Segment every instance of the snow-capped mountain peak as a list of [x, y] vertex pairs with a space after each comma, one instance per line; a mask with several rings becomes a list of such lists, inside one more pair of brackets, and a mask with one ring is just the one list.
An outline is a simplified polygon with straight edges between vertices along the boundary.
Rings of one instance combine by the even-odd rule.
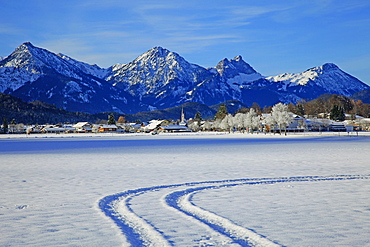
[[340, 70], [340, 69], [336, 64], [332, 63], [326, 63], [320, 67], [322, 70]]
[[226, 59], [226, 58], [222, 60], [217, 64], [216, 69], [222, 77], [224, 73], [241, 74], [239, 73], [248, 74], [256, 74], [257, 72], [247, 63], [241, 58], [243, 57], [239, 55], [230, 60]]
[[[5, 90], [5, 87], [13, 91], [24, 85], [27, 82], [33, 82], [45, 74], [55, 73], [79, 80], [81, 80], [86, 75], [91, 76], [91, 75], [99, 78], [103, 78], [106, 76], [107, 70], [101, 68], [96, 65], [90, 65], [86, 63], [80, 62], [62, 54], [55, 54], [45, 49], [36, 47], [31, 42], [26, 42], [16, 48], [14, 52], [0, 63], [0, 82], [3, 75], [9, 73], [13, 73], [13, 80], [16, 82], [6, 86], [7, 82], [3, 82], [0, 84]], [[15, 67], [18, 70], [13, 71]], [[15, 77], [14, 73], [18, 74]]]
[[68, 73], [73, 77], [77, 76], [75, 72], [76, 69], [73, 67], [63, 59], [55, 54], [45, 49], [36, 47], [29, 42], [26, 42], [21, 45], [8, 57], [3, 61], [3, 67], [9, 67], [24, 68], [28, 71], [36, 72], [42, 74], [43, 74], [45, 69], [51, 69], [63, 74]]
[[23, 86], [27, 82], [32, 82], [38, 79], [43, 73], [42, 68], [43, 62], [39, 59], [37, 57], [38, 52], [36, 51], [39, 49], [41, 53], [47, 51], [40, 48], [35, 48], [30, 42], [26, 42], [16, 48], [14, 52], [0, 62], [0, 92], [9, 91], [13, 91]]
[[[100, 108], [98, 111], [111, 110], [115, 107], [111, 104], [114, 102], [127, 100], [124, 97], [125, 93], [121, 94], [112, 89], [110, 85], [100, 78], [105, 77], [105, 70], [93, 65], [83, 63], [61, 54], [58, 55], [47, 50], [33, 46], [30, 42], [26, 42], [15, 49], [15, 51], [4, 60], [0, 62], [0, 91], [8, 93], [21, 98], [26, 101], [39, 100], [58, 105], [60, 107], [65, 107], [66, 109], [93, 112]], [[110, 103], [100, 96], [106, 94], [108, 95], [104, 97], [113, 97]], [[95, 106], [88, 106], [94, 102], [99, 104]]]
[[25, 42], [15, 49], [13, 53], [0, 61], [0, 92], [8, 93], [21, 98], [26, 101], [41, 100], [69, 110], [76, 110], [94, 113], [105, 111], [114, 111], [132, 113], [145, 110], [160, 109], [171, 107], [190, 101], [211, 105], [230, 100], [238, 100], [247, 105], [257, 102], [261, 105], [270, 105], [280, 102], [288, 103], [303, 99], [313, 99], [324, 93], [342, 94], [348, 96], [356, 92], [369, 88], [369, 86], [341, 70], [337, 65], [330, 63], [309, 69], [301, 73], [287, 73], [265, 78], [239, 56], [229, 59], [223, 59], [213, 68], [204, 68], [198, 65], [190, 63], [178, 54], [159, 46], [152, 48], [129, 63], [114, 65], [107, 69], [81, 62], [61, 53], [56, 54], [42, 48], [38, 48], [29, 42]]
[[181, 70], [183, 66], [187, 67], [190, 65], [191, 68], [191, 65], [186, 60], [178, 54], [174, 52], [172, 52], [166, 49], [159, 46], [153, 48], [149, 50], [145, 53], [141, 55], [132, 62], [133, 63], [139, 64], [142, 66], [147, 66], [153, 69], [158, 69], [160, 70], [163, 66], [167, 67], [167, 66], [171, 69], [177, 69]]
[[183, 94], [196, 84], [197, 84], [201, 73], [209, 73], [207, 70], [197, 65], [191, 64], [178, 54], [170, 51], [161, 47], [154, 47], [138, 57], [130, 63], [124, 64], [118, 64], [112, 67], [111, 68], [112, 74], [106, 80], [111, 81], [114, 86], [127, 90], [133, 95], [141, 97], [148, 95], [155, 95], [155, 98], [160, 99], [171, 96]]
[[286, 88], [298, 86], [304, 86], [308, 85], [322, 88], [324, 90], [328, 93], [342, 94], [348, 96], [358, 91], [368, 88], [368, 86], [356, 78], [348, 74], [343, 71], [336, 65], [332, 63], [325, 63], [324, 65], [317, 67], [312, 68], [305, 71], [301, 73], [285, 73], [280, 75], [268, 77], [266, 79], [272, 82], [283, 84], [282, 88]]
[[263, 76], [252, 68], [250, 65], [243, 60], [242, 56], [239, 55], [230, 60], [226, 59], [226, 58], [222, 60], [217, 64], [216, 69], [218, 73], [222, 79], [224, 81], [231, 87], [238, 92], [242, 89], [240, 88], [252, 82], [263, 78]]
[[26, 42], [16, 48], [14, 52], [9, 56], [5, 59], [3, 67], [19, 67], [27, 65], [30, 61], [29, 61], [32, 56], [34, 55], [34, 51], [33, 51], [35, 47], [29, 42]]
[[166, 57], [169, 53], [171, 53], [170, 51], [162, 47], [158, 46], [156, 47], [154, 47], [141, 55], [136, 59], [139, 60], [144, 60], [148, 58]]

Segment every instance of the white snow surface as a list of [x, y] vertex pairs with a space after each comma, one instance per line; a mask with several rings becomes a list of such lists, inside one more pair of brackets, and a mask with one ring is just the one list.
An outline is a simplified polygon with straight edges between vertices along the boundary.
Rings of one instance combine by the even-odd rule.
[[0, 135], [0, 222], [0, 246], [370, 246], [370, 168], [368, 161], [370, 150], [370, 137], [362, 135], [330, 133], [323, 135], [291, 134], [287, 136], [255, 134], [190, 133], [149, 135], [145, 134], [70, 134]]

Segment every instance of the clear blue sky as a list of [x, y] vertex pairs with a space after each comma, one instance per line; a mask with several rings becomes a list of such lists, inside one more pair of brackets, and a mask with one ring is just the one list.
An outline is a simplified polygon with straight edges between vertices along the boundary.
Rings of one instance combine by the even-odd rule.
[[3, 0], [1, 4], [0, 27], [0, 56], [8, 56], [17, 46], [27, 41], [56, 53], [62, 53], [84, 62], [97, 64], [102, 67], [108, 67], [117, 63], [127, 63], [153, 47], [160, 46], [178, 53], [190, 62], [207, 67], [214, 67], [222, 58], [232, 58], [239, 55], [259, 72], [266, 76], [284, 73], [302, 72], [307, 69], [329, 62], [337, 64], [340, 68], [370, 85], [370, 1], [364, 0], [291, 0], [287, 1], [265, 0], [254, 1], [246, 0], [189, 0], [185, 1], [167, 0], [148, 1], [142, 0], [80, 0], [76, 1], [68, 0], [31, 0]]

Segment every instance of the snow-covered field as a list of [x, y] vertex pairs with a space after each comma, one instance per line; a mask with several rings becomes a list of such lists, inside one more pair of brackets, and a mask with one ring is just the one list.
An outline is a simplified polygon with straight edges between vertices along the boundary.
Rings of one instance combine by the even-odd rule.
[[329, 135], [287, 135], [212, 134], [113, 135], [109, 134], [93, 135], [0, 135], [0, 246], [130, 246], [227, 246], [370, 246], [370, 138], [365, 136]]

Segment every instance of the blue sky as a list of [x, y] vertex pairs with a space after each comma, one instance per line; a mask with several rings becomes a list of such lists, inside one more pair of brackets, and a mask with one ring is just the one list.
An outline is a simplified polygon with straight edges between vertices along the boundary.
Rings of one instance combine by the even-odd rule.
[[160, 46], [178, 53], [188, 61], [207, 67], [213, 67], [224, 58], [232, 58], [239, 55], [259, 72], [266, 76], [287, 73], [303, 72], [307, 69], [329, 62], [335, 63], [342, 69], [370, 85], [370, 1], [358, 0], [293, 0], [289, 1], [263, 0], [256, 1], [244, 0], [223, 1], [217, 0], [189, 0], [185, 1], [167, 0], [148, 1], [142, 0], [131, 1], [121, 0], [81, 0], [77, 1], [67, 0], [61, 1], [27, 0], [7, 1], [3, 0], [1, 5], [0, 26], [0, 56], [8, 56], [17, 46], [27, 41], [56, 53], [62, 53], [81, 61], [97, 64], [102, 67], [108, 67], [117, 63], [127, 63], [153, 47]]

